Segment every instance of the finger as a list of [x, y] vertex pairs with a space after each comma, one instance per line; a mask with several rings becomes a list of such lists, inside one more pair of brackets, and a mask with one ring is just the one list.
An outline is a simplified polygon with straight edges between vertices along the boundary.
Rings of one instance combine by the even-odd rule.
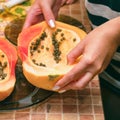
[[41, 5], [41, 8], [44, 15], [46, 21], [51, 28], [54, 28], [55, 26], [55, 18], [51, 8], [51, 7], [53, 7], [48, 4], [47, 3], [45, 8], [44, 5], [45, 4], [44, 1]]
[[74, 3], [76, 0], [62, 0], [62, 1], [61, 5], [70, 4]]
[[61, 0], [62, 2], [61, 1], [61, 6], [63, 6], [66, 2], [66, 0]]
[[75, 81], [70, 82], [70, 83], [63, 87], [64, 88], [59, 89], [59, 93], [61, 93], [71, 89], [74, 90], [81, 90], [85, 88], [92, 79], [94, 75], [92, 73], [88, 72], [85, 74], [83, 75], [85, 76], [83, 76], [79, 79]]
[[75, 48], [71, 50], [67, 56], [67, 60], [68, 64], [73, 64], [80, 55], [82, 55], [84, 48], [84, 40], [82, 40]]
[[66, 4], [70, 4], [74, 2], [76, 0], [67, 0], [66, 3]]
[[84, 70], [87, 70], [87, 66], [88, 67], [85, 62], [83, 57], [80, 62], [74, 66], [74, 68], [70, 71], [61, 79], [56, 83], [53, 89], [53, 90], [58, 89], [59, 89], [65, 86], [71, 82], [75, 80], [78, 80], [81, 76], [82, 78], [82, 76], [86, 71]]
[[26, 18], [23, 28], [24, 29], [30, 26], [39, 22], [43, 20], [43, 15], [41, 10], [39, 6], [37, 5], [39, 4], [34, 4], [29, 11]]
[[54, 15], [55, 19], [56, 18], [58, 17], [58, 13], [62, 3], [62, 0], [57, 0], [53, 6], [52, 8]]

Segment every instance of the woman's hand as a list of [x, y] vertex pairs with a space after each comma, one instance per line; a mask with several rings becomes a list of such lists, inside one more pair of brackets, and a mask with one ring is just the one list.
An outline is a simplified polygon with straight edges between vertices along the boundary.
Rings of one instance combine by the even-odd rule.
[[61, 5], [66, 4], [70, 4], [76, 1], [77, 0], [36, 0], [32, 6], [31, 6], [30, 10], [29, 10], [26, 18], [25, 23], [23, 27], [23, 29], [28, 27], [32, 25], [42, 21], [45, 20], [46, 20], [46, 21], [50, 27], [53, 27], [51, 28], [55, 27], [55, 18], [57, 18], [59, 9], [60, 9]]
[[77, 1], [78, 0], [62, 0], [62, 4], [61, 5], [67, 4], [71, 4]]
[[116, 18], [102, 25], [95, 29], [86, 36], [85, 39], [80, 42], [77, 47], [72, 50], [68, 55], [67, 57], [68, 61], [68, 64], [73, 64], [76, 59], [81, 55], [83, 55], [82, 56], [78, 64], [68, 73], [60, 80], [57, 82], [53, 89], [54, 90], [58, 90], [59, 92], [63, 92], [70, 89], [77, 90], [79, 89], [80, 90], [86, 87], [88, 84], [93, 78], [94, 77], [105, 69], [109, 63], [112, 57], [120, 43], [120, 18]]
[[42, 21], [45, 20], [46, 20], [48, 24], [52, 27], [55, 27], [55, 23], [54, 22], [56, 17], [57, 17], [59, 9], [60, 9], [62, 2], [61, 0], [36, 0], [32, 6], [31, 7], [27, 15], [25, 23], [23, 28], [26, 28], [32, 25]]

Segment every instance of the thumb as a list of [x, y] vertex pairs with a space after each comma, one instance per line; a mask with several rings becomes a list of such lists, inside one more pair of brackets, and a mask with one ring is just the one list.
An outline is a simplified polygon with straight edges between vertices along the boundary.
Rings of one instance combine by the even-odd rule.
[[70, 64], [74, 64], [72, 63], [76, 62], [77, 58], [79, 58], [82, 54], [84, 49], [84, 45], [82, 44], [84, 44], [83, 39], [79, 44], [68, 53], [67, 58], [67, 63]]

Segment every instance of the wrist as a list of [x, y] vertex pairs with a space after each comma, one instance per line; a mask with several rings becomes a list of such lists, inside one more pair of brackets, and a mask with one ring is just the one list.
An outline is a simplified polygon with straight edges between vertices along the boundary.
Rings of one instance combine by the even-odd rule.
[[116, 17], [118, 18], [115, 18], [111, 20], [110, 20], [107, 22], [103, 24], [103, 28], [102, 28], [104, 32], [105, 30], [105, 34], [107, 34], [109, 40], [110, 38], [113, 42], [114, 43], [118, 46], [120, 46], [120, 17]]
[[115, 37], [116, 43], [119, 47], [120, 45], [120, 17], [116, 17], [118, 18], [114, 18], [114, 19], [110, 21], [111, 25], [111, 28]]

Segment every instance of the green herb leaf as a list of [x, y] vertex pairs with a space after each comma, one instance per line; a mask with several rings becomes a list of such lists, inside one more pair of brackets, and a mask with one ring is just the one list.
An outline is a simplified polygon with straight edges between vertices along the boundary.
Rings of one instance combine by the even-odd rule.
[[60, 76], [58, 75], [48, 75], [49, 79], [49, 80], [53, 80], [58, 77]]

